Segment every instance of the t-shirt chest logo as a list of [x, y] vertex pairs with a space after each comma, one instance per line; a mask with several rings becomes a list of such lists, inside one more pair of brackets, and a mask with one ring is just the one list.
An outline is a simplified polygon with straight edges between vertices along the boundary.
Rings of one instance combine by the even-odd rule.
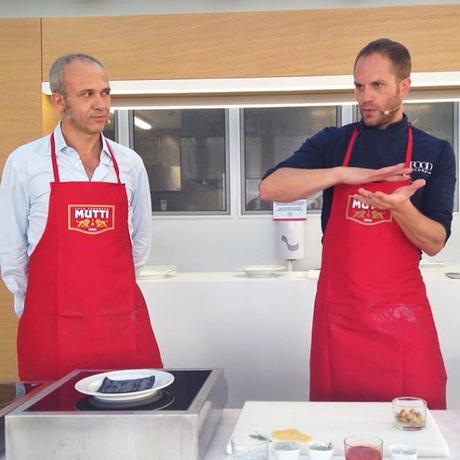
[[346, 210], [346, 219], [364, 225], [376, 225], [384, 223], [392, 222], [392, 216], [391, 211], [383, 209], [378, 209], [365, 204], [358, 200], [353, 195], [349, 195]]
[[114, 230], [115, 226], [114, 220], [115, 214], [115, 206], [111, 205], [100, 205], [78, 204], [68, 204], [68, 229], [70, 230], [92, 235], [99, 234], [110, 230]]

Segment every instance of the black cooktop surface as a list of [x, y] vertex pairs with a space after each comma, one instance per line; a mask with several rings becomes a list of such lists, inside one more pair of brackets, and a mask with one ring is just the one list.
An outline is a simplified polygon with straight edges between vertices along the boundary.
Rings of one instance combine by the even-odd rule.
[[165, 370], [176, 377], [171, 385], [156, 393], [150, 398], [134, 402], [123, 402], [119, 404], [110, 403], [106, 404], [95, 398], [79, 393], [74, 387], [76, 382], [86, 377], [104, 371], [83, 371], [72, 378], [25, 410], [25, 412], [74, 412], [107, 410], [111, 411], [124, 410], [149, 410], [174, 411], [187, 410], [211, 373], [211, 370]]

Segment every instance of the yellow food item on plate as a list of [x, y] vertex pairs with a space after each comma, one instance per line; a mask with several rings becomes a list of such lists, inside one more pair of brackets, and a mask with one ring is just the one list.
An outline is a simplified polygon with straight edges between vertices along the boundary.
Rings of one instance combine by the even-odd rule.
[[302, 442], [306, 442], [311, 440], [313, 436], [303, 433], [295, 428], [290, 428], [288, 429], [278, 430], [274, 430], [271, 435], [272, 438], [279, 440], [285, 440]]

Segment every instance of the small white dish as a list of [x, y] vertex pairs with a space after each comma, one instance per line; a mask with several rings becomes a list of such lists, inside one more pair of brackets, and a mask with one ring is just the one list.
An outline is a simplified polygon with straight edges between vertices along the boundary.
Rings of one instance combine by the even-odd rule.
[[426, 271], [430, 270], [434, 270], [445, 267], [446, 266], [446, 262], [445, 261], [427, 260], [421, 260], [419, 265], [420, 269]]
[[300, 446], [297, 442], [293, 441], [278, 441], [273, 443], [272, 447], [274, 454], [276, 460], [297, 460], [300, 455]]
[[231, 452], [235, 460], [244, 460], [246, 459], [269, 460], [269, 444], [268, 439], [255, 438], [250, 436], [240, 435], [236, 435], [231, 438]]
[[[96, 398], [102, 401], [108, 401], [112, 402], [119, 401], [130, 401], [149, 397], [159, 390], [168, 386], [173, 383], [174, 379], [173, 375], [167, 372], [154, 369], [130, 369], [125, 370], [106, 372], [93, 375], [80, 380], [75, 385], [75, 389], [79, 392]], [[153, 376], [155, 377], [154, 385], [148, 389], [140, 391], [127, 393], [102, 393], [98, 391], [105, 377], [115, 380], [125, 380], [138, 379]]]
[[141, 272], [138, 276], [138, 279], [152, 279], [163, 278], [171, 276], [175, 276], [177, 272], [176, 266], [146, 266]]
[[286, 267], [282, 265], [250, 265], [248, 266], [241, 267], [240, 271], [244, 271], [247, 276], [252, 277], [269, 277], [278, 274], [286, 269]]
[[334, 443], [329, 441], [312, 441], [308, 443], [308, 452], [310, 460], [328, 460], [332, 458], [334, 453]]
[[392, 460], [417, 460], [417, 449], [415, 446], [407, 445], [394, 444], [390, 446], [390, 452]]

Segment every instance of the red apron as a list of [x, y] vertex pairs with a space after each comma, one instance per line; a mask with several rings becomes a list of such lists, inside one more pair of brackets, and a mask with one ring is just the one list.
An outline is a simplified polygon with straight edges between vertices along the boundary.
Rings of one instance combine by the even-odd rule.
[[30, 258], [28, 281], [24, 312], [19, 320], [18, 339], [18, 364], [20, 379], [42, 381], [58, 379], [74, 369], [110, 369], [163, 367], [161, 357], [151, 326], [145, 301], [136, 281], [128, 223], [128, 205], [125, 185], [120, 182], [119, 169], [111, 148], [107, 143], [119, 183], [97, 182], [60, 182], [55, 150], [54, 135], [51, 135], [51, 155], [55, 182], [50, 183], [51, 188], [48, 217], [44, 233]]
[[[446, 375], [437, 335], [423, 280], [418, 267], [420, 255], [419, 249], [409, 241], [393, 218], [391, 212], [366, 206], [353, 198], [361, 186], [373, 192], [379, 190], [388, 193], [410, 181], [378, 182], [355, 185], [338, 184], [334, 187], [333, 202], [323, 241], [322, 264], [315, 304], [310, 361], [310, 399], [318, 401], [388, 401], [397, 396], [415, 396], [424, 398], [431, 409], [443, 409], [446, 405], [445, 399]], [[348, 146], [343, 165], [347, 168], [358, 131], [356, 127]], [[409, 166], [412, 155], [412, 128], [409, 129], [405, 164]]]

